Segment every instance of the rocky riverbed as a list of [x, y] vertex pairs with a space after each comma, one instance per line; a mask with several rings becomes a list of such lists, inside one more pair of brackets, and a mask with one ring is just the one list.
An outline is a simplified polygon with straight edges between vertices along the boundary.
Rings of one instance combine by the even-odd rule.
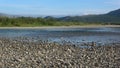
[[57, 43], [51, 43], [43, 41], [33, 42], [24, 41], [7, 39], [2, 38], [1, 40], [0, 38], [0, 68], [120, 68], [120, 44], [118, 43], [111, 44], [110, 46], [106, 44], [107, 45], [99, 46], [93, 46], [85, 48], [75, 46], [75, 45], [66, 44], [62, 45]]

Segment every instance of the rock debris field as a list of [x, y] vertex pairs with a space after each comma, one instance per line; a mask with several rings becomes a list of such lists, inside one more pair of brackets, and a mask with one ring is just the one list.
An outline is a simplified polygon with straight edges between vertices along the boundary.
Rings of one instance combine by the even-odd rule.
[[82, 48], [84, 47], [78, 47], [74, 45], [66, 44], [60, 45], [62, 44], [55, 43], [51, 43], [43, 41], [34, 42], [30, 42], [22, 41], [24, 39], [14, 40], [1, 38], [0, 41], [0, 68], [120, 68], [120, 43], [114, 43], [110, 45], [108, 44], [100, 46], [94, 46], [88, 47]]

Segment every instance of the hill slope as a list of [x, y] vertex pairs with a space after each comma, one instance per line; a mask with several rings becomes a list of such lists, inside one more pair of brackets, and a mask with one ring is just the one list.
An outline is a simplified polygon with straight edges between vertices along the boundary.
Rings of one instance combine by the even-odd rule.
[[120, 24], [120, 9], [114, 11], [112, 11], [106, 14], [94, 15], [90, 15], [80, 16], [76, 16], [72, 17], [68, 16], [60, 18], [58, 19], [64, 21], [69, 21], [82, 22], [93, 23], [97, 22], [95, 23], [100, 23], [107, 24], [105, 23], [112, 24]]
[[43, 18], [44, 17], [36, 17], [38, 18], [34, 17], [24, 17], [13, 15], [2, 14], [1, 12], [0, 17], [0, 26], [59, 26], [68, 25], [66, 26], [73, 25], [84, 25], [89, 24], [87, 25], [92, 24], [109, 24], [120, 25], [120, 9], [117, 10], [113, 11], [112, 11], [106, 14], [94, 15], [77, 16], [72, 16], [60, 17], [60, 18], [48, 16]]
[[120, 9], [114, 11], [112, 11], [107, 14], [108, 15], [120, 17]]

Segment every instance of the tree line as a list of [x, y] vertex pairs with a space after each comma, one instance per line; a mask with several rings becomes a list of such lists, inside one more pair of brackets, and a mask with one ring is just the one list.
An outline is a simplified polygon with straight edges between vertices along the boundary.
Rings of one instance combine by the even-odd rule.
[[[80, 16], [76, 17], [78, 16], [74, 17], [66, 17], [56, 18], [48, 16], [48, 17], [43, 18], [41, 17], [33, 18], [35, 17], [0, 17], [0, 25], [1, 27], [4, 26], [2, 27], [7, 26], [12, 26], [10, 27], [15, 26], [19, 26], [17, 27], [22, 26], [63, 26], [78, 25], [83, 25], [98, 24], [106, 24], [110, 23], [106, 21], [108, 20], [104, 18], [106, 17], [93, 17], [95, 16], [91, 17], [93, 16], [88, 17], [90, 16], [86, 17], [78, 17]], [[110, 21], [111, 22], [117, 21], [115, 19], [118, 19], [116, 18], [113, 20], [112, 19], [114, 18], [111, 18]], [[111, 24], [115, 24], [117, 23], [113, 23]]]

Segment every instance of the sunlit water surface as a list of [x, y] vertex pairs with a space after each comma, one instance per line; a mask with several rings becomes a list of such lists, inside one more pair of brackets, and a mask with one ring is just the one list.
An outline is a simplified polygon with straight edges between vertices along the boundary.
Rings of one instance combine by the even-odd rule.
[[113, 28], [107, 28], [103, 27], [105, 28], [60, 28], [52, 29], [54, 28], [44, 29], [0, 29], [0, 37], [12, 38], [13, 40], [13, 38], [22, 37], [26, 37], [33, 40], [47, 40], [51, 42], [63, 42], [63, 41], [75, 43], [87, 42], [91, 42], [93, 41], [99, 43], [109, 43], [116, 42], [120, 42], [120, 29], [119, 27]]

